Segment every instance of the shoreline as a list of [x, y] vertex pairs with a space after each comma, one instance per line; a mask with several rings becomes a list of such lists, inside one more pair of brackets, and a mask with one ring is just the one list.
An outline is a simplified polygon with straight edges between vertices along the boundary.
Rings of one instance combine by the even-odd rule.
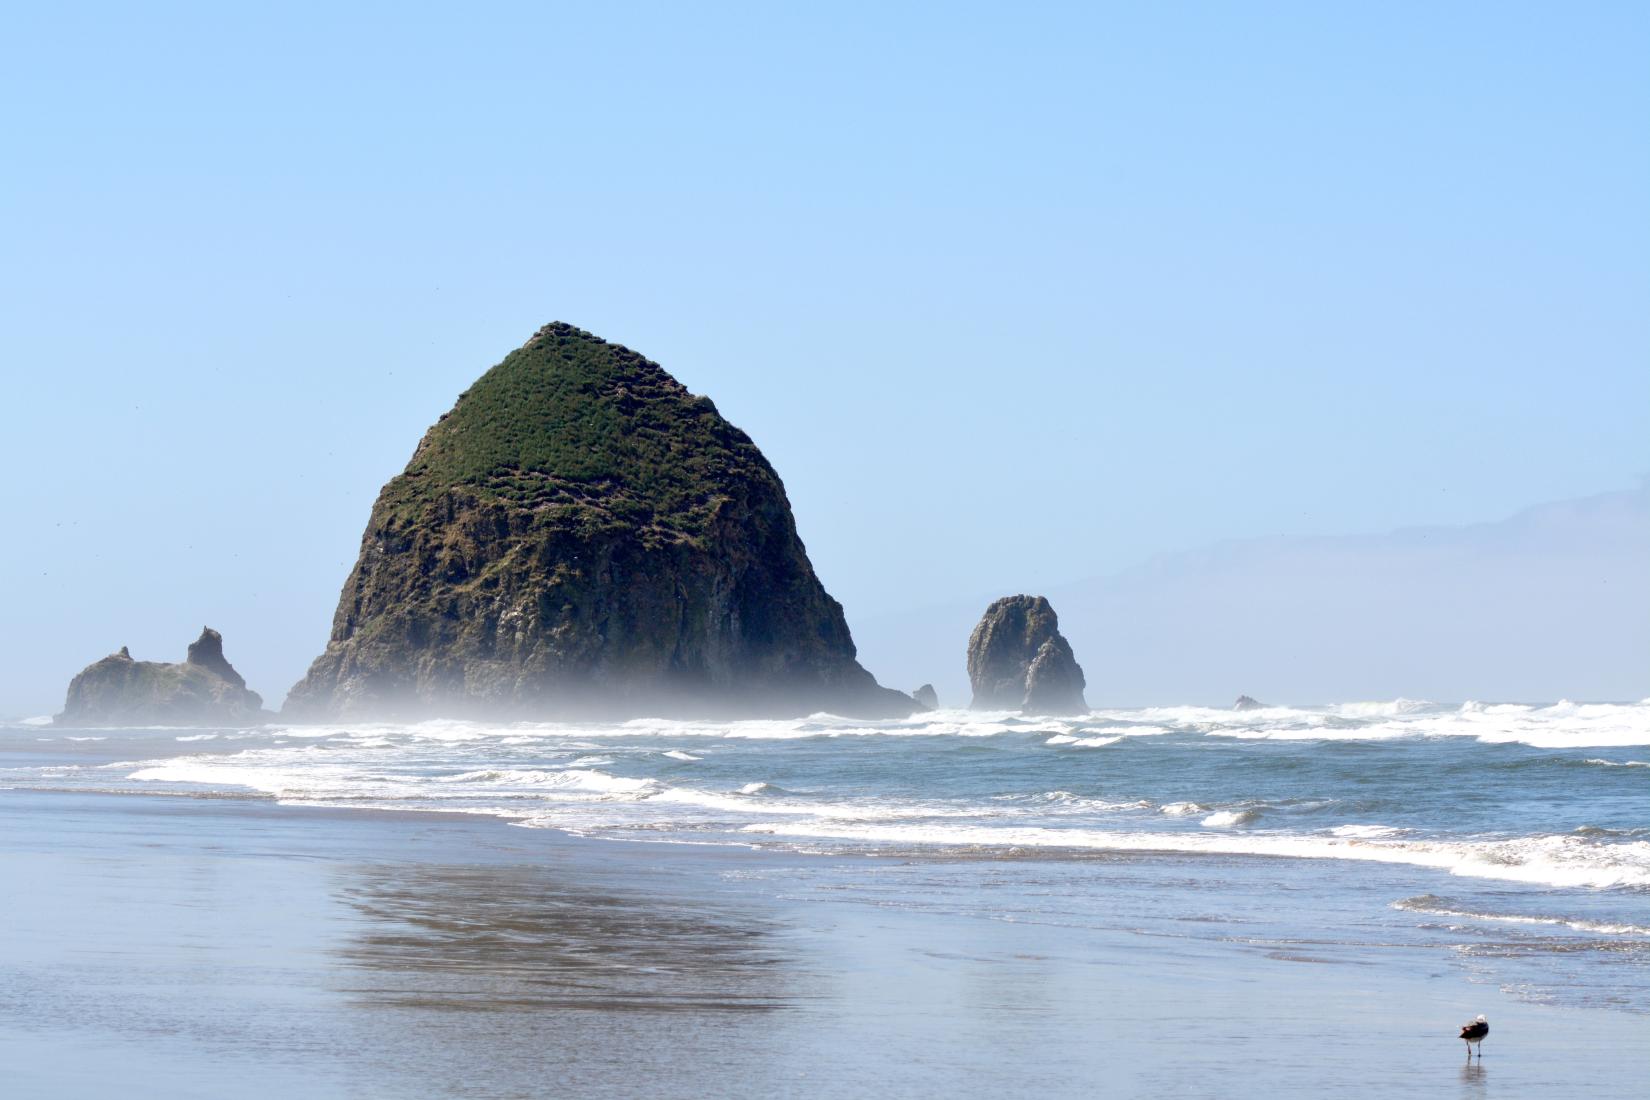
[[[275, 800], [0, 790], [0, 864], [15, 887], [0, 952], [0, 1054], [31, 1096], [97, 1096], [131, 1069], [156, 1096], [221, 1095], [225, 1080], [255, 1070], [260, 1084], [246, 1095], [392, 1096], [665, 1095], [773, 1096], [1081, 1094], [1226, 1096], [1432, 1096], [1452, 1086], [1477, 1094], [1636, 1097], [1650, 1071], [1639, 1017], [1599, 1008], [1537, 1005], [1473, 981], [1448, 959], [1407, 948], [1253, 944], [1021, 921], [930, 906], [960, 862], [639, 841], [617, 844], [476, 813], [283, 805]], [[1493, 1021], [1485, 1059], [1463, 1071], [1451, 1029], [1480, 1011]], [[572, 1076], [545, 1080], [551, 1062]]]

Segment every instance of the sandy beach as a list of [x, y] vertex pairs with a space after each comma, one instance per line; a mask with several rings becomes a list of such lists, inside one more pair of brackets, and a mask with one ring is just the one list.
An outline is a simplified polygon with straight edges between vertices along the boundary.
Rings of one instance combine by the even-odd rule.
[[[37, 1097], [792, 1096], [1420, 1096], [1641, 1098], [1650, 1070], [1644, 1018], [1626, 1012], [1535, 1004], [1474, 980], [1470, 968], [1411, 948], [1290, 950], [997, 919], [988, 890], [972, 913], [897, 904], [946, 864], [591, 840], [464, 815], [376, 813], [280, 806], [267, 801], [0, 791], [0, 864], [6, 889], [0, 953], [0, 1051], [12, 1095]], [[1495, 1023], [1483, 1060], [1467, 1065], [1453, 1027], [1479, 1011]], [[888, 875], [890, 895], [842, 884], [872, 882]]]

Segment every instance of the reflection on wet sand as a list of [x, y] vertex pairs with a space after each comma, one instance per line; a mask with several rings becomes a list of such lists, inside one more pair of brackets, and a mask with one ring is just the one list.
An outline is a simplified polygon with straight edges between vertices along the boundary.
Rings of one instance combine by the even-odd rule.
[[679, 874], [625, 858], [622, 848], [615, 859], [542, 863], [377, 863], [340, 866], [333, 873], [333, 896], [346, 927], [330, 949], [332, 990], [342, 995], [340, 1021], [368, 1086], [362, 1095], [496, 1097], [678, 1095], [726, 1095], [728, 1066], [739, 1066], [739, 1094], [767, 1095], [783, 1086], [777, 1021], [806, 977], [787, 956], [770, 907], [712, 875], [690, 896]]
[[768, 1011], [787, 1006], [786, 962], [777, 955], [770, 920], [752, 909], [613, 889], [570, 880], [567, 875], [532, 866], [404, 866], [379, 864], [353, 868], [338, 886], [337, 897], [360, 918], [336, 955], [356, 973], [371, 972], [371, 982], [341, 987], [357, 999], [428, 1008], [497, 1011], [555, 1008], [661, 1011]]

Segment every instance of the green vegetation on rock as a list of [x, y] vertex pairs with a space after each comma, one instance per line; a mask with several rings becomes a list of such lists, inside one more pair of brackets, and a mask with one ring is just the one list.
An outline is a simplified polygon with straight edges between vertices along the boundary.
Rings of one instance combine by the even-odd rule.
[[607, 527], [639, 528], [661, 539], [703, 539], [728, 496], [729, 483], [773, 479], [773, 472], [749, 438], [722, 418], [708, 399], [694, 396], [653, 361], [566, 324], [549, 324], [479, 379], [429, 431], [403, 475], [386, 486], [381, 504], [409, 517], [458, 485], [472, 488], [477, 494], [550, 515], [592, 533]]

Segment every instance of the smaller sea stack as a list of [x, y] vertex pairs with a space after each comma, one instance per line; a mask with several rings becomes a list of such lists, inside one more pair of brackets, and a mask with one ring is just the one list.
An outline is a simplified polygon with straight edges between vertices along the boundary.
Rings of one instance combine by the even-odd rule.
[[981, 710], [1016, 710], [1029, 715], [1060, 715], [1086, 713], [1089, 709], [1083, 695], [1086, 680], [1067, 640], [1059, 633], [1057, 616], [1045, 596], [1016, 595], [993, 601], [972, 633], [968, 644], [967, 665], [973, 693], [971, 708]]
[[247, 688], [244, 680], [224, 657], [220, 633], [206, 626], [197, 640], [188, 647], [186, 661], [177, 664], [134, 660], [126, 647], [84, 668], [69, 684], [64, 711], [55, 717], [56, 724], [77, 727], [131, 725], [208, 725], [245, 726], [267, 718], [260, 696]]

